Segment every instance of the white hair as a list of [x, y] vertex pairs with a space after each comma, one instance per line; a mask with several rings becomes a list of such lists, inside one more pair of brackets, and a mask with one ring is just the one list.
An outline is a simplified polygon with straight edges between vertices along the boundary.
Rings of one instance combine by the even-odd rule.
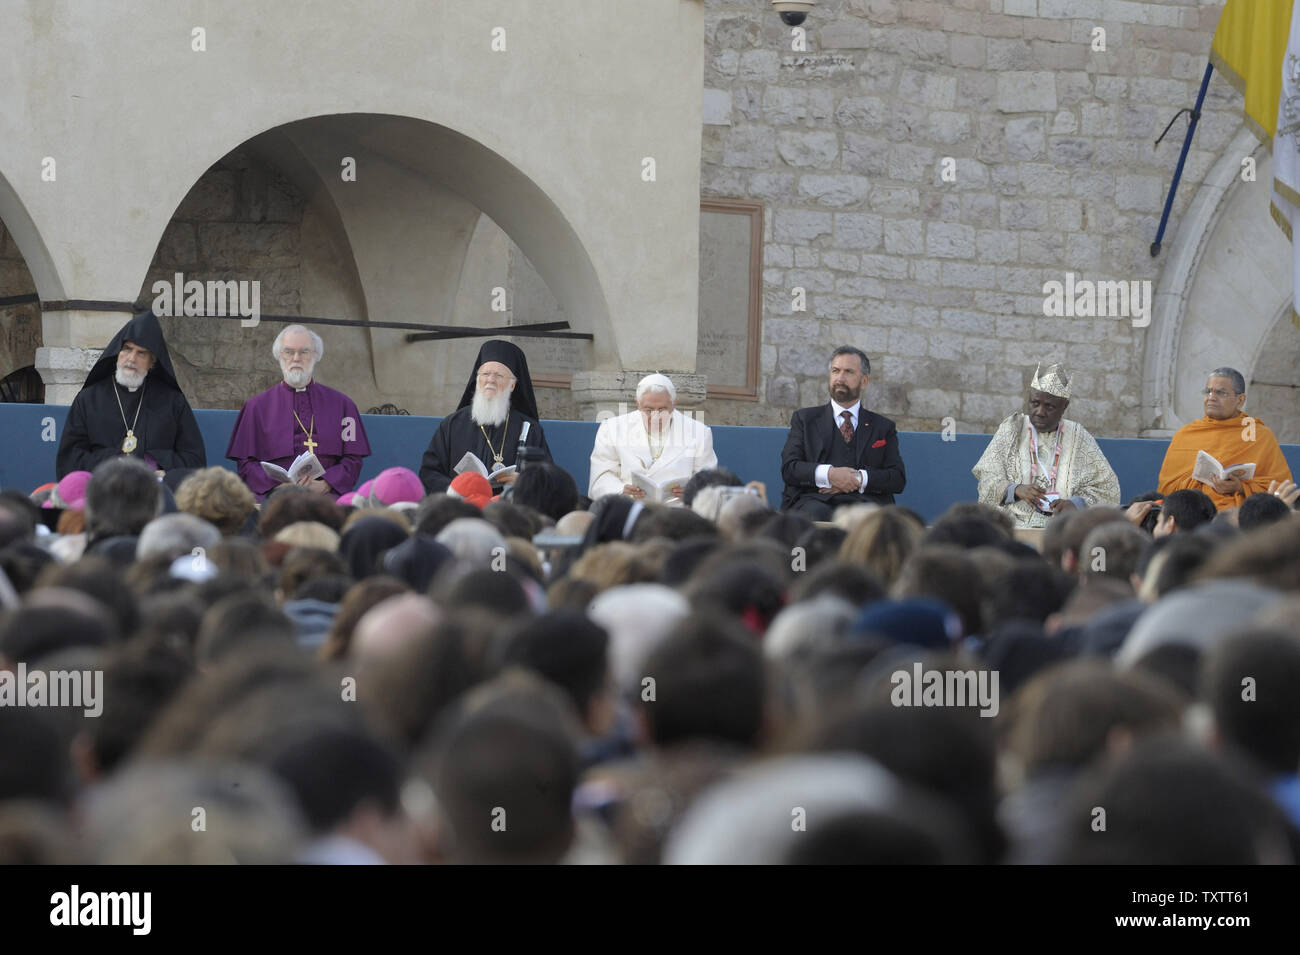
[[213, 548], [221, 539], [221, 532], [208, 521], [188, 513], [177, 512], [156, 517], [143, 528], [138, 539], [136, 549], [136, 560], [142, 560], [162, 553], [172, 557], [191, 553], [194, 548]]
[[449, 548], [460, 562], [475, 567], [487, 567], [498, 553], [504, 554], [506, 539], [494, 525], [480, 518], [463, 517], [453, 520], [443, 528], [435, 538], [437, 542]]
[[635, 697], [641, 688], [644, 661], [655, 648], [672, 634], [679, 622], [690, 615], [690, 606], [685, 597], [668, 587], [655, 583], [638, 583], [610, 588], [594, 598], [587, 608], [588, 618], [606, 629], [609, 637], [608, 649], [610, 669], [619, 692]]
[[676, 396], [675, 386], [667, 376], [657, 373], [652, 373], [641, 379], [636, 390], [636, 401], [639, 402], [644, 395], [651, 392], [664, 392], [668, 394], [670, 401], [675, 404]]
[[281, 350], [285, 337], [291, 332], [302, 332], [307, 334], [312, 340], [316, 361], [322, 360], [324, 352], [324, 346], [323, 339], [316, 333], [310, 329], [300, 324], [288, 325], [281, 330], [275, 339], [272, 348], [272, 355], [278, 363], [281, 358]]

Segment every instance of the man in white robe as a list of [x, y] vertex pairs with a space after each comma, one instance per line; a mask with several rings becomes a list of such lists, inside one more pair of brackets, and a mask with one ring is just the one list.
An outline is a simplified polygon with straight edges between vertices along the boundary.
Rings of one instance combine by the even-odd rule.
[[1051, 364], [1045, 372], [1037, 368], [1032, 382], [1027, 413], [1017, 412], [1002, 421], [990, 443], [972, 471], [978, 481], [979, 502], [1008, 510], [1018, 527], [1044, 527], [1049, 518], [1064, 511], [1095, 506], [1119, 506], [1120, 490], [1118, 479], [1092, 435], [1078, 423], [1062, 418], [1069, 403], [1070, 381], [1060, 364]]
[[655, 500], [653, 490], [648, 499], [644, 485], [657, 485], [663, 488], [663, 503], [679, 504], [683, 488], [692, 475], [701, 470], [718, 467], [709, 427], [675, 409], [675, 387], [668, 377], [652, 373], [641, 380], [636, 391], [637, 410], [603, 421], [598, 429], [590, 462], [590, 481], [588, 494], [593, 500], [609, 494], [623, 494], [639, 500]]

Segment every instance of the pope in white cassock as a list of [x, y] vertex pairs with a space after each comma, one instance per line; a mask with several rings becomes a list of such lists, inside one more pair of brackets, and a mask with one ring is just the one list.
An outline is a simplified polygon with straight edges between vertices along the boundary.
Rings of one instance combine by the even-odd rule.
[[697, 471], [718, 467], [709, 427], [675, 409], [676, 392], [672, 380], [661, 374], [651, 374], [642, 379], [636, 390], [637, 410], [604, 420], [598, 429], [590, 462], [590, 482], [588, 496], [593, 500], [609, 494], [624, 494], [632, 498], [654, 500], [660, 496], [665, 503], [679, 503], [684, 485]]

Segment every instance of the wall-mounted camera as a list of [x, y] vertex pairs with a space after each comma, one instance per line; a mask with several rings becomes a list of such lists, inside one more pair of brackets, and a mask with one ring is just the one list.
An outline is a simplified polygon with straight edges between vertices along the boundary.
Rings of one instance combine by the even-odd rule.
[[815, 6], [816, 0], [772, 0], [772, 4], [780, 16], [783, 22], [789, 26], [794, 27], [803, 24], [809, 11]]

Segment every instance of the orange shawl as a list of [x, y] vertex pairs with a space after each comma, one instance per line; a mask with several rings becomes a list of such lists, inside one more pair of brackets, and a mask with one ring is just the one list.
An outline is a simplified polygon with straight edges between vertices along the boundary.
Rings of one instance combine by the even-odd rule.
[[[1238, 506], [1251, 494], [1267, 491], [1271, 481], [1291, 480], [1291, 472], [1272, 431], [1259, 420], [1240, 412], [1232, 418], [1219, 420], [1205, 416], [1182, 427], [1173, 435], [1160, 472], [1158, 488], [1161, 494], [1189, 488], [1201, 490], [1209, 496], [1220, 510]], [[1226, 467], [1233, 465], [1253, 462], [1257, 466], [1252, 480], [1243, 482], [1244, 493], [1230, 496], [1217, 493], [1212, 487], [1191, 478], [1198, 450], [1204, 450]]]

